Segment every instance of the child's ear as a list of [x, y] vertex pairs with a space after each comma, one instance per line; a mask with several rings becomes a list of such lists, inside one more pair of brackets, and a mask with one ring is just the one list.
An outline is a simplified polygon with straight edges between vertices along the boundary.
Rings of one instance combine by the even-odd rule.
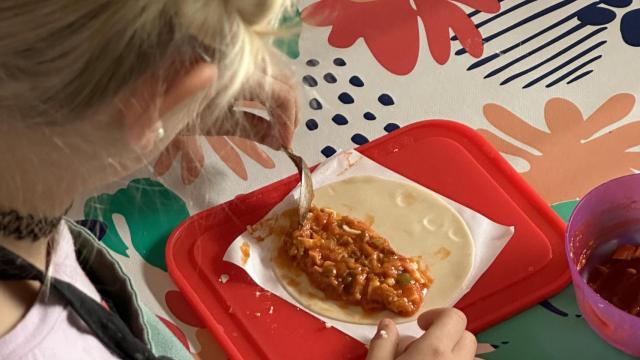
[[159, 132], [165, 129], [161, 119], [163, 115], [169, 112], [190, 98], [213, 84], [217, 78], [217, 66], [206, 62], [199, 62], [169, 78], [164, 85], [160, 84], [157, 75], [143, 77], [135, 85], [118, 96], [117, 100], [125, 126], [130, 144], [141, 152], [147, 152], [152, 149]]

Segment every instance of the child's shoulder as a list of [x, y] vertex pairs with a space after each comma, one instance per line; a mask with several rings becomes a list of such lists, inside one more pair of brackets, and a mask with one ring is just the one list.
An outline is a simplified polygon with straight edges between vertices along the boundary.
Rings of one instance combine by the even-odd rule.
[[122, 267], [112, 255], [88, 229], [71, 220], [65, 219], [74, 242], [77, 260], [84, 271], [96, 288], [100, 290], [100, 294], [103, 298], [117, 313], [121, 315], [135, 336], [149, 345], [154, 354], [168, 356], [174, 359], [192, 359], [192, 357], [182, 344], [159, 319], [156, 315], [144, 306], [136, 292], [132, 282]]

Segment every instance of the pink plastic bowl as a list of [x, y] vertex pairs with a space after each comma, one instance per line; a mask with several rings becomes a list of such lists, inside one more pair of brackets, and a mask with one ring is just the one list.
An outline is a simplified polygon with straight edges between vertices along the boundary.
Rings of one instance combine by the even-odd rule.
[[[590, 192], [579, 202], [570, 219], [566, 235], [566, 252], [578, 303], [584, 317], [595, 332], [611, 345], [633, 356], [640, 356], [640, 318], [619, 309], [601, 297], [588, 286], [581, 272], [581, 257], [593, 250], [603, 241], [614, 239], [620, 244], [627, 243], [640, 243], [640, 231], [637, 235], [630, 233], [629, 229], [640, 229], [640, 173], [615, 179], [601, 185]], [[614, 242], [610, 250], [617, 246]]]

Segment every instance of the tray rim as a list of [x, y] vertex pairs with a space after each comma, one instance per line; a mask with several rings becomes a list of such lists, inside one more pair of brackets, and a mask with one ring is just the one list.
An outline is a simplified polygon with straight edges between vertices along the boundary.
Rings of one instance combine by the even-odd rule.
[[[411, 123], [389, 134], [380, 137], [355, 149], [360, 152], [387, 140], [389, 136], [394, 136], [421, 127], [443, 127], [462, 135], [475, 146], [491, 158], [495, 166], [508, 177], [517, 190], [528, 197], [532, 206], [545, 216], [549, 224], [562, 235], [560, 237], [564, 244], [565, 223], [527, 182], [495, 148], [474, 129], [463, 123], [451, 120], [433, 119], [428, 119]], [[208, 311], [180, 271], [175, 261], [171, 255], [176, 244], [181, 235], [190, 224], [208, 216], [213, 209], [232, 203], [240, 196], [249, 196], [253, 194], [262, 192], [283, 182], [289, 181], [299, 175], [293, 174], [247, 193], [239, 195], [227, 201], [196, 213], [187, 218], [174, 229], [167, 240], [165, 252], [168, 273], [189, 304], [202, 319], [206, 326], [230, 359], [243, 359], [242, 355], [233, 342], [226, 334], [222, 326]], [[565, 270], [544, 288], [537, 292], [538, 296], [533, 296], [529, 306], [516, 309], [502, 309], [502, 320], [495, 322], [486, 322], [471, 330], [475, 333], [507, 320], [513, 316], [527, 310], [540, 301], [547, 299], [565, 288], [571, 281], [569, 266], [565, 265]], [[566, 263], [564, 253], [556, 254], [552, 245], [552, 256], [548, 263], [533, 273], [514, 284], [502, 289], [501, 292], [512, 287], [526, 279], [538, 274], [548, 268], [554, 260]]]

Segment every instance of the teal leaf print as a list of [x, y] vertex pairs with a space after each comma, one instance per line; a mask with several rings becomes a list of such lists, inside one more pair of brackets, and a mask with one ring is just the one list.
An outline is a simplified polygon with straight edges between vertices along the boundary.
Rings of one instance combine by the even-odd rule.
[[553, 210], [566, 222], [568, 222], [571, 215], [574, 209], [577, 205], [579, 201], [580, 200], [570, 200], [572, 201], [568, 201], [559, 203], [552, 205]]
[[551, 311], [542, 306], [537, 306], [478, 335], [478, 341], [491, 344], [497, 349], [493, 352], [480, 355], [484, 360], [500, 360], [504, 359], [533, 360], [545, 359], [550, 360], [581, 359], [579, 360], [602, 359], [623, 360], [634, 359], [614, 348], [598, 337], [588, 325], [582, 317], [576, 302], [573, 288], [570, 286], [548, 301], [557, 311]]
[[300, 56], [299, 47], [300, 29], [301, 25], [300, 12], [297, 8], [291, 13], [284, 13], [279, 23], [279, 28], [285, 31], [291, 31], [291, 33], [276, 38], [273, 42], [274, 46], [291, 59], [296, 59]]
[[185, 203], [180, 197], [157, 181], [147, 178], [133, 179], [128, 185], [112, 194], [103, 194], [87, 199], [84, 206], [84, 219], [101, 221], [106, 224], [107, 231], [102, 240], [105, 246], [121, 256], [128, 257], [129, 248], [118, 233], [113, 218], [115, 214], [121, 215], [126, 221], [134, 248], [147, 263], [165, 271], [166, 267], [164, 252], [167, 239], [174, 228], [190, 215]]

